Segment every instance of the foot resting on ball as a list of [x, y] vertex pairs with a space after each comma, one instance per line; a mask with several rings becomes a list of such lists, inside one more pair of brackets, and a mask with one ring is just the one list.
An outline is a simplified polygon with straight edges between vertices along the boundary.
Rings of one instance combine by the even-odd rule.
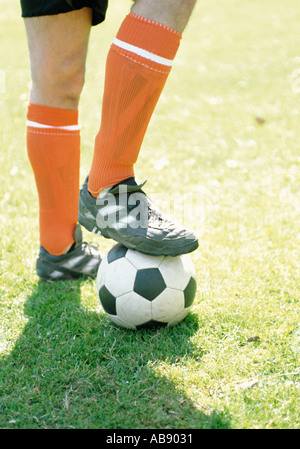
[[156, 255], [175, 256], [194, 251], [198, 246], [198, 240], [193, 232], [177, 224], [158, 210], [142, 190], [144, 183], [138, 185], [133, 178], [129, 178], [100, 192], [98, 198], [94, 198], [88, 191], [88, 176], [80, 191], [78, 222], [88, 230], [107, 238], [111, 238], [127, 247], [149, 255]]
[[36, 263], [36, 272], [39, 277], [44, 280], [68, 280], [75, 279], [81, 276], [86, 276], [91, 278], [95, 278], [101, 261], [101, 257], [97, 248], [89, 243], [82, 241], [82, 233], [80, 225], [77, 225], [74, 234], [75, 242], [65, 254], [57, 256], [49, 254], [41, 245]]

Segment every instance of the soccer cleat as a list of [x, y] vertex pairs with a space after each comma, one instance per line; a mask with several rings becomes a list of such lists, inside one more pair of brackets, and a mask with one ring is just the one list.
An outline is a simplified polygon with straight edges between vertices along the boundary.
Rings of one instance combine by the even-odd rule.
[[81, 276], [86, 276], [92, 278], [96, 278], [101, 259], [101, 257], [96, 247], [86, 242], [82, 242], [82, 233], [80, 225], [77, 224], [74, 234], [75, 241], [67, 253], [58, 256], [52, 255], [45, 250], [41, 245], [39, 251], [36, 263], [36, 272], [39, 277], [44, 280], [69, 280], [78, 278]]
[[111, 238], [127, 247], [149, 255], [158, 255], [175, 256], [194, 251], [198, 246], [198, 240], [194, 233], [172, 221], [158, 210], [142, 190], [144, 183], [138, 185], [133, 178], [128, 178], [120, 183], [102, 190], [97, 199], [88, 192], [88, 176], [80, 190], [78, 222], [88, 230], [106, 238]]

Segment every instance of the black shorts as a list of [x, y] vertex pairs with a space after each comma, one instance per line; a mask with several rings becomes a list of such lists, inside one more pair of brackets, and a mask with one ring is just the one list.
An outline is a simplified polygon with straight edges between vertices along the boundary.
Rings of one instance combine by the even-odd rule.
[[72, 11], [80, 9], [84, 7], [88, 7], [92, 8], [93, 13], [92, 24], [96, 25], [104, 21], [107, 8], [108, 4], [108, 0], [39, 0], [21, 0], [22, 17], [29, 17], [49, 15], [53, 15]]

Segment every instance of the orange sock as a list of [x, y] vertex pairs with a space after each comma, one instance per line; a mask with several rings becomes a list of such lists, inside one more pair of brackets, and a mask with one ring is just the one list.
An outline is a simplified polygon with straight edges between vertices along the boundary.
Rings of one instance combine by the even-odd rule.
[[78, 123], [78, 111], [57, 109], [35, 104], [29, 104], [27, 118], [27, 151], [34, 173], [39, 199], [39, 210], [40, 244], [50, 253], [54, 255], [61, 255], [74, 241], [74, 231], [76, 226], [78, 213], [79, 181], [80, 146], [80, 133]]
[[181, 37], [180, 33], [161, 24], [131, 13], [124, 20], [108, 54], [106, 66], [106, 73], [103, 100], [101, 126], [95, 140], [94, 156], [89, 177], [88, 187], [91, 194], [96, 197], [103, 188], [113, 185], [128, 177], [134, 176], [133, 166], [137, 159], [142, 142], [151, 117], [171, 69], [172, 62], [178, 49]]

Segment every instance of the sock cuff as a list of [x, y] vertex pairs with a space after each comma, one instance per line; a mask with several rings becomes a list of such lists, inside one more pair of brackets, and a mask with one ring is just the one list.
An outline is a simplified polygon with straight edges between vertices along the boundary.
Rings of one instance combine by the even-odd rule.
[[[131, 13], [126, 16], [123, 22], [116, 37], [116, 41], [127, 44], [137, 49], [143, 50], [164, 59], [172, 61], [175, 57], [181, 40], [182, 34], [173, 29], [154, 21], [132, 13]], [[130, 47], [128, 49], [130, 52]]]
[[27, 120], [34, 123], [46, 125], [52, 127], [71, 126], [78, 125], [78, 110], [68, 110], [50, 107], [32, 103], [29, 103], [27, 113]]

